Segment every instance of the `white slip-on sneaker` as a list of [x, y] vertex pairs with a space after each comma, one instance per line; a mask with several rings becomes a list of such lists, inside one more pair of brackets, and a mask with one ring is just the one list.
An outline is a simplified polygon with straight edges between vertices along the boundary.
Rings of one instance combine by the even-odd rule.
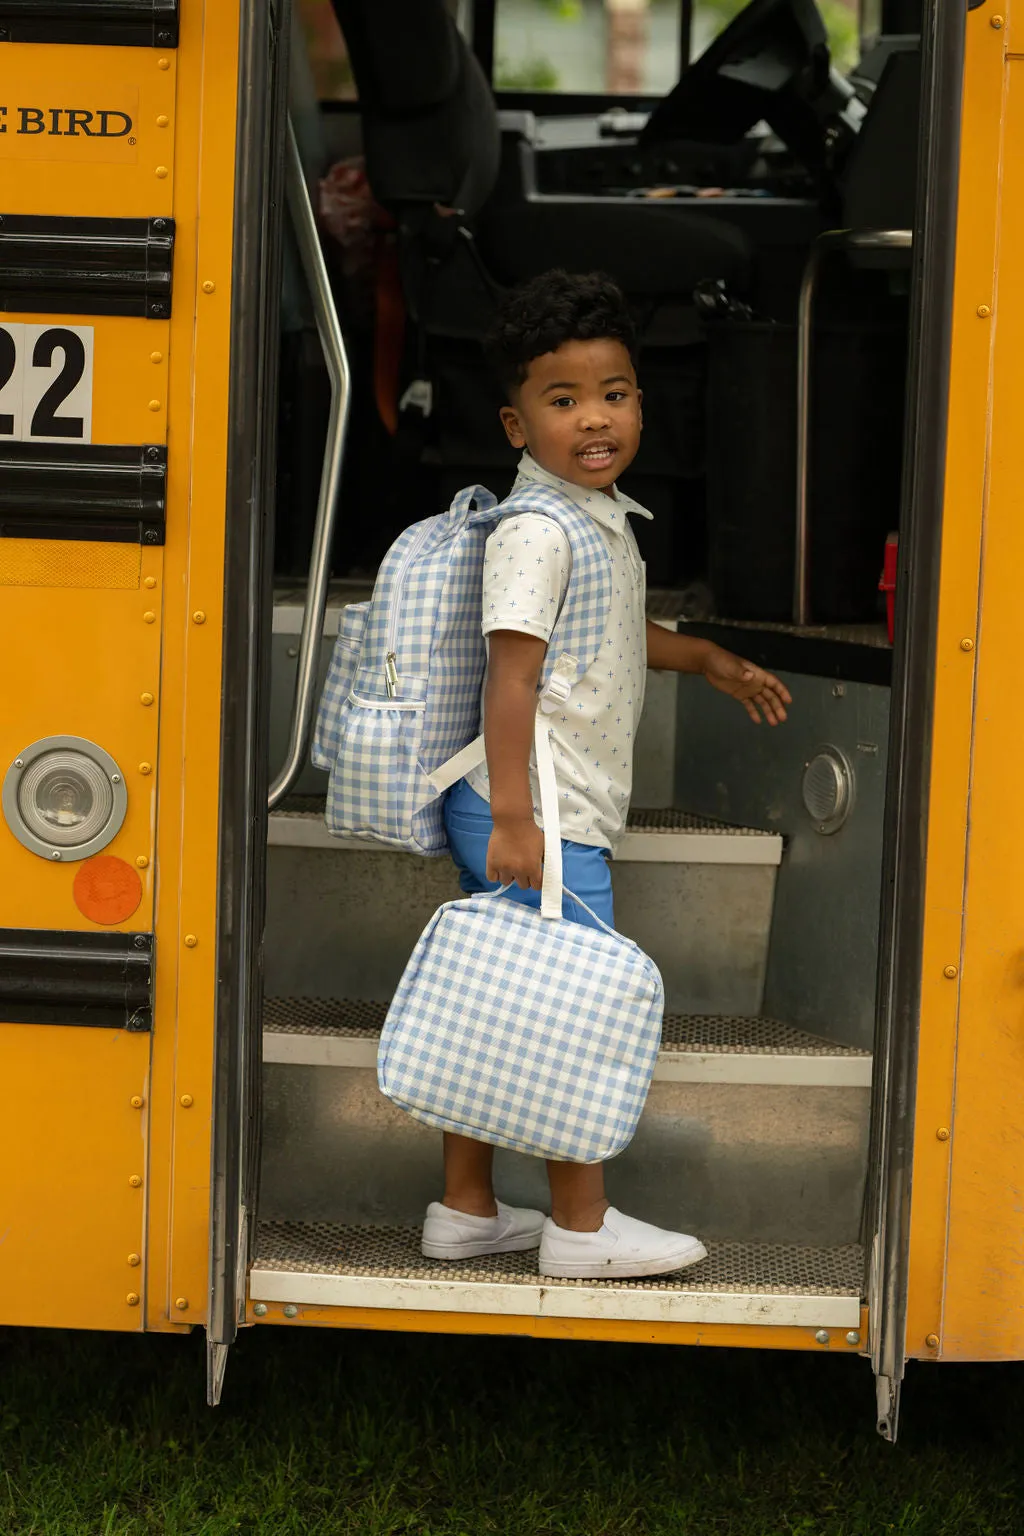
[[457, 1211], [438, 1202], [429, 1204], [422, 1234], [422, 1253], [426, 1258], [451, 1260], [468, 1259], [487, 1255], [536, 1249], [540, 1243], [546, 1219], [542, 1213], [531, 1209], [514, 1208], [497, 1201], [497, 1216], [482, 1217]]
[[627, 1216], [611, 1207], [606, 1211], [602, 1227], [597, 1232], [579, 1232], [558, 1227], [550, 1218], [545, 1221], [539, 1254], [540, 1275], [554, 1278], [591, 1279], [620, 1279], [641, 1277], [671, 1272], [699, 1262], [707, 1256], [707, 1250], [697, 1237], [662, 1229]]

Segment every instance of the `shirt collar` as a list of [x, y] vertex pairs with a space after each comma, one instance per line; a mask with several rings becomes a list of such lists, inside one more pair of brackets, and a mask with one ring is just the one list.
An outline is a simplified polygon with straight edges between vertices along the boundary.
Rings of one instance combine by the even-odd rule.
[[541, 484], [564, 493], [582, 510], [603, 526], [614, 531], [622, 532], [628, 513], [651, 520], [654, 515], [613, 486], [613, 498], [599, 490], [589, 491], [550, 472], [537, 463], [529, 453], [525, 452], [520, 460], [516, 490], [529, 483]]

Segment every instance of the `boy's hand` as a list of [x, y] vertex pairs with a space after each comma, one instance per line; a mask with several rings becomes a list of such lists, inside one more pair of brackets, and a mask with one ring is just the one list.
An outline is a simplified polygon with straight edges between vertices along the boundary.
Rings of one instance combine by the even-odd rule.
[[488, 848], [486, 871], [487, 879], [505, 885], [516, 884], [523, 889], [541, 890], [544, 836], [531, 814], [529, 818], [496, 820]]
[[742, 703], [752, 721], [760, 724], [761, 712], [772, 727], [786, 720], [787, 714], [785, 706], [792, 703], [791, 695], [782, 682], [772, 674], [713, 644], [709, 650], [704, 669], [705, 678], [714, 688]]

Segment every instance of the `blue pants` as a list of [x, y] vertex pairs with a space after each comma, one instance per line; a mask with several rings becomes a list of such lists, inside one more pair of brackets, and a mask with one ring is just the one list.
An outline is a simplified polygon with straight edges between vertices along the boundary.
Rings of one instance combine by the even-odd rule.
[[[486, 879], [486, 857], [493, 824], [489, 804], [461, 779], [448, 794], [444, 808], [445, 823], [451, 853], [460, 874], [460, 887], [468, 894], [498, 890], [499, 885]], [[562, 839], [563, 886], [579, 897], [610, 927], [615, 926], [608, 850]], [[563, 917], [591, 927], [596, 926], [587, 912], [566, 896], [563, 902]], [[541, 892], [522, 889], [514, 885], [507, 894], [511, 898], [539, 909]]]

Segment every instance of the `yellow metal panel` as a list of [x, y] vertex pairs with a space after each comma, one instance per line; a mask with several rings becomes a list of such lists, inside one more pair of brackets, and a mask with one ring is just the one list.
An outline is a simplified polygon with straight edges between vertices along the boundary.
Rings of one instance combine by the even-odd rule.
[[[174, 50], [6, 44], [0, 52], [0, 158], [3, 169], [5, 213], [118, 217], [151, 217], [171, 213], [177, 61]], [[75, 124], [68, 117], [71, 109], [80, 113]], [[60, 187], [59, 204], [53, 194]]]
[[968, 14], [946, 472], [926, 872], [926, 901], [912, 1204], [907, 1349], [911, 1356], [933, 1357], [938, 1351], [926, 1340], [941, 1333], [942, 1294], [946, 1260], [950, 1141], [942, 1135], [951, 1124], [957, 1039], [958, 972], [962, 940], [964, 866], [970, 775], [970, 738], [974, 682], [974, 643], [977, 632], [982, 509], [985, 490], [992, 332], [989, 310], [993, 301], [1004, 72], [1001, 35], [991, 28], [984, 8]]
[[141, 582], [141, 547], [137, 544], [113, 544], [89, 541], [19, 539], [0, 539], [0, 586], [72, 587], [94, 589], [137, 589]]
[[145, 1096], [149, 1038], [112, 1030], [0, 1024], [0, 1080], [3, 1103], [0, 1126], [0, 1321], [7, 1324], [135, 1330], [142, 1326], [144, 1277], [145, 1117], [130, 1101]]
[[[222, 586], [238, 34], [238, 0], [195, 0], [184, 6], [178, 51], [7, 46], [0, 51], [0, 147], [6, 212], [112, 217], [174, 215], [176, 224], [172, 320], [65, 315], [53, 321], [92, 326], [94, 335], [93, 442], [169, 444], [167, 548], [135, 550], [135, 584], [30, 586], [23, 576], [100, 570], [96, 546], [65, 557], [67, 545], [11, 548], [4, 557], [13, 581], [0, 604], [0, 648], [17, 663], [0, 725], [0, 769], [37, 736], [71, 733], [98, 740], [124, 768], [129, 815], [109, 850], [137, 867], [144, 883], [143, 903], [126, 927], [157, 930], [155, 1034], [130, 1038], [113, 1031], [0, 1024], [0, 1077], [5, 1089], [5, 1181], [12, 1210], [38, 1214], [21, 1228], [16, 1295], [0, 1289], [0, 1321], [186, 1328], [205, 1314], [215, 965]], [[0, 926], [90, 929], [71, 896], [75, 866], [40, 860], [0, 827]], [[43, 107], [109, 113], [108, 128], [132, 117], [132, 134], [74, 133], [17, 133]], [[138, 1248], [148, 1282], [131, 1310], [119, 1267]], [[128, 1185], [149, 1136], [142, 1194]], [[119, 1115], [134, 1093], [144, 1101], [125, 1129]], [[39, 1118], [52, 1091], [60, 1129]], [[10, 314], [8, 321], [34, 323], [49, 317]], [[135, 1223], [126, 1247], [126, 1211]]]
[[551, 1339], [797, 1350], [858, 1354], [867, 1335], [867, 1312], [863, 1312], [860, 1338], [851, 1345], [845, 1330], [829, 1329], [829, 1342], [823, 1345], [816, 1336], [818, 1330], [808, 1328], [761, 1326], [754, 1324], [709, 1324], [620, 1322], [462, 1313], [429, 1312], [375, 1308], [300, 1307], [294, 1317], [286, 1317], [282, 1304], [267, 1304], [265, 1313], [257, 1315], [251, 1302], [246, 1315], [249, 1323], [362, 1329], [389, 1332], [415, 1332], [472, 1335], [502, 1335]]
[[[169, 322], [128, 317], [73, 314], [51, 317], [11, 311], [0, 317], [0, 323], [39, 325], [52, 318], [54, 325], [87, 326], [93, 328], [93, 405], [92, 442], [99, 444], [164, 444], [167, 436], [168, 357], [171, 327]], [[191, 299], [186, 292], [180, 301], [187, 306]], [[176, 252], [174, 267], [177, 277], [178, 261]]]
[[[105, 851], [135, 865], [143, 881], [143, 902], [123, 928], [135, 931], [152, 928], [152, 903], [157, 735], [156, 708], [142, 704], [143, 693], [156, 692], [159, 669], [160, 552], [142, 551], [143, 580], [154, 580], [155, 586], [97, 592], [82, 588], [6, 587], [0, 609], [0, 654], [13, 659], [14, 686], [7, 685], [0, 723], [0, 772], [4, 772], [19, 752], [41, 737], [70, 734], [92, 739], [112, 755], [122, 771], [128, 793], [128, 810], [123, 826]], [[75, 907], [71, 886], [79, 865], [73, 862], [55, 864], [23, 847], [0, 821], [0, 927], [96, 929]]]
[[951, 1359], [1021, 1359], [1024, 1355], [1024, 1056], [1024, 802], [1021, 792], [1021, 732], [1017, 677], [1021, 640], [1021, 581], [1024, 570], [1024, 487], [1021, 475], [1021, 422], [1024, 417], [1024, 303], [1019, 274], [1024, 256], [1024, 61], [1010, 64], [1000, 205], [999, 274], [992, 325], [995, 338], [991, 450], [984, 533], [981, 619], [976, 648], [977, 674], [966, 910], [955, 1087], [946, 1292], [941, 1331], [941, 1354]]

